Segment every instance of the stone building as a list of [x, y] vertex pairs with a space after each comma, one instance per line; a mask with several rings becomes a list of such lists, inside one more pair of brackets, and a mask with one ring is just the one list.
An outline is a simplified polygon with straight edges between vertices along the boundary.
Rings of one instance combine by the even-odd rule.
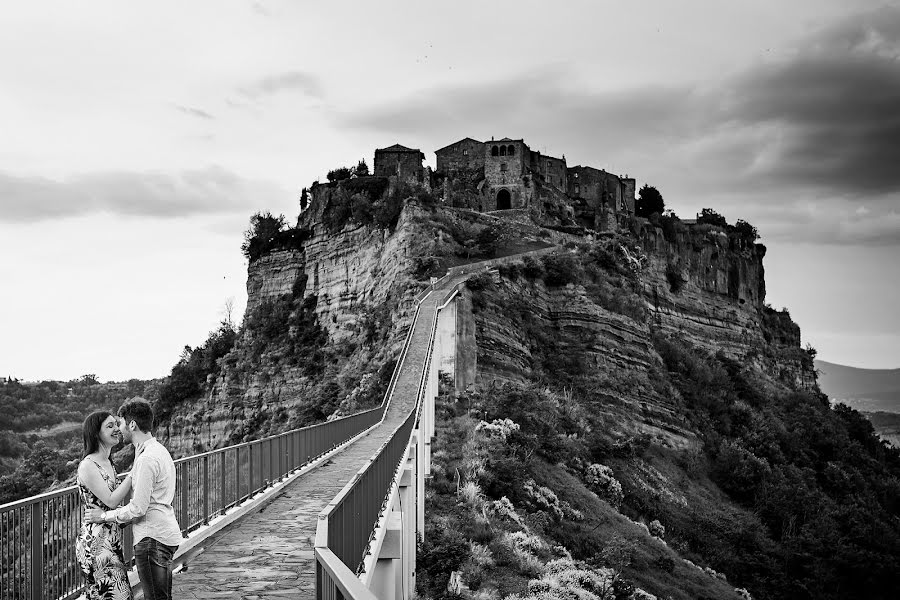
[[522, 139], [514, 140], [507, 138], [485, 143], [484, 174], [489, 199], [493, 199], [493, 209], [500, 210], [514, 208], [524, 208], [528, 207], [530, 181], [528, 175], [528, 158], [530, 151]]
[[[436, 150], [436, 173], [449, 179], [464, 173], [469, 180], [478, 180], [477, 199], [467, 201], [470, 208], [487, 211], [494, 210], [526, 208], [541, 211], [547, 207], [547, 196], [554, 196], [570, 207], [565, 212], [575, 215], [583, 225], [600, 230], [615, 230], [622, 226], [625, 218], [634, 214], [635, 180], [588, 166], [568, 167], [565, 157], [557, 158], [530, 149], [523, 139], [501, 138], [483, 142], [467, 137]], [[540, 182], [540, 199], [534, 182]], [[444, 179], [445, 191], [449, 180]]]
[[479, 169], [484, 168], [485, 148], [482, 142], [467, 137], [459, 141], [444, 147], [435, 151], [436, 157], [436, 171], [447, 173], [467, 169]]
[[408, 148], [398, 144], [389, 147], [375, 150], [374, 165], [374, 176], [396, 177], [400, 180], [415, 184], [425, 184], [425, 172], [423, 167], [424, 155], [420, 150]]
[[599, 231], [615, 230], [620, 226], [622, 218], [634, 214], [634, 197], [635, 179], [625, 178], [591, 167], [578, 165], [567, 170], [568, 182], [566, 193], [574, 202], [576, 215]]

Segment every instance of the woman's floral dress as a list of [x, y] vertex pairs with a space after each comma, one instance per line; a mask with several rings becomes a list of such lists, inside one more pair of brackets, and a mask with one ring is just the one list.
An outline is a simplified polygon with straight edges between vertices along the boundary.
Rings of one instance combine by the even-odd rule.
[[[116, 523], [88, 523], [83, 520], [80, 534], [76, 542], [76, 557], [86, 580], [85, 596], [89, 600], [132, 600], [133, 596], [126, 571], [123, 557], [121, 527]], [[109, 510], [116, 507], [108, 507], [79, 480], [78, 484], [84, 508], [99, 508], [103, 510]], [[114, 491], [117, 486], [117, 481], [95, 462], [110, 490]]]

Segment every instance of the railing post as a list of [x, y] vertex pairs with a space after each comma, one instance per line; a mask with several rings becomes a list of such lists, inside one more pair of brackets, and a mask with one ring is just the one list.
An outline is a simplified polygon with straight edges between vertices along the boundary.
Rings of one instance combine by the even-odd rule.
[[43, 501], [37, 501], [32, 504], [31, 509], [31, 551], [32, 555], [31, 566], [31, 596], [32, 600], [41, 600], [43, 596], [43, 524]]
[[209, 473], [209, 462], [208, 460], [209, 454], [203, 456], [202, 465], [202, 488], [203, 492], [202, 509], [202, 521], [204, 525], [208, 525], [209, 521], [209, 498], [211, 490], [210, 488]]
[[234, 498], [236, 504], [241, 501], [240, 489], [240, 477], [241, 471], [240, 454], [241, 446], [236, 447], [235, 460], [235, 493]]
[[189, 496], [188, 491], [189, 487], [188, 478], [188, 461], [185, 461], [180, 464], [181, 469], [181, 482], [182, 484], [180, 489], [181, 499], [182, 519], [183, 517], [182, 528], [182, 533], [186, 533], [191, 527], [189, 512]]
[[219, 463], [220, 467], [220, 515], [225, 515], [227, 503], [226, 498], [226, 459], [227, 451], [223, 451], [219, 453], [220, 459]]
[[253, 466], [253, 444], [251, 443], [247, 446], [248, 452], [248, 498], [252, 496], [254, 492], [253, 483], [253, 475], [254, 471]]

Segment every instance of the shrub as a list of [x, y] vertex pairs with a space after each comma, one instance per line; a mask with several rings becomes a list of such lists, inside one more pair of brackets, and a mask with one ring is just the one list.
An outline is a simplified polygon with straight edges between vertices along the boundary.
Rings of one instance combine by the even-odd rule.
[[703, 208], [697, 217], [697, 224], [706, 224], [720, 227], [727, 230], [728, 224], [726, 218], [711, 208]]
[[278, 233], [282, 231], [286, 224], [284, 215], [274, 216], [269, 211], [255, 213], [250, 219], [250, 227], [244, 232], [244, 241], [241, 246], [241, 250], [245, 257], [252, 261], [260, 257]]
[[381, 201], [376, 205], [374, 215], [374, 223], [380, 228], [393, 230], [396, 226], [403, 208], [406, 197], [399, 188], [392, 191], [392, 193], [383, 196]]
[[543, 278], [545, 272], [544, 268], [544, 264], [541, 260], [530, 255], [524, 257], [522, 272], [526, 278], [533, 280]]
[[650, 523], [648, 527], [649, 533], [653, 536], [658, 538], [663, 539], [665, 535], [665, 527], [661, 524], [659, 520], [654, 519]]
[[673, 293], [679, 293], [683, 287], [685, 280], [683, 277], [681, 269], [675, 264], [671, 262], [667, 264], [666, 271], [666, 277], [669, 284], [670, 290]]
[[580, 265], [571, 254], [553, 254], [544, 256], [543, 260], [545, 272], [544, 279], [545, 283], [550, 286], [562, 286], [579, 281], [582, 275], [582, 270]]
[[751, 224], [739, 218], [733, 229], [745, 242], [753, 243], [759, 238], [758, 230]]
[[480, 291], [493, 286], [493, 278], [489, 272], [485, 271], [469, 278], [466, 282], [466, 286], [473, 291]]
[[352, 173], [351, 169], [347, 167], [339, 167], [339, 168], [332, 170], [327, 173], [327, 178], [329, 182], [335, 182], [344, 180], [349, 179]]
[[587, 468], [585, 475], [585, 480], [589, 488], [593, 491], [601, 498], [605, 500], [611, 505], [615, 507], [619, 506], [623, 500], [624, 496], [621, 484], [615, 479], [612, 469], [605, 465], [594, 463]]
[[389, 179], [385, 177], [367, 176], [361, 176], [356, 178], [343, 181], [340, 185], [352, 194], [365, 193], [374, 204], [381, 199], [389, 185]]

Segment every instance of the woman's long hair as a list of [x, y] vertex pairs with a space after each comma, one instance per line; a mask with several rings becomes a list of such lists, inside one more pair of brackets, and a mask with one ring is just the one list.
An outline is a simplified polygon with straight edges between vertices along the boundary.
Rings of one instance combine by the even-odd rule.
[[83, 458], [98, 451], [100, 446], [100, 434], [101, 428], [105, 420], [113, 414], [106, 411], [98, 411], [90, 414], [86, 417], [83, 423]]

